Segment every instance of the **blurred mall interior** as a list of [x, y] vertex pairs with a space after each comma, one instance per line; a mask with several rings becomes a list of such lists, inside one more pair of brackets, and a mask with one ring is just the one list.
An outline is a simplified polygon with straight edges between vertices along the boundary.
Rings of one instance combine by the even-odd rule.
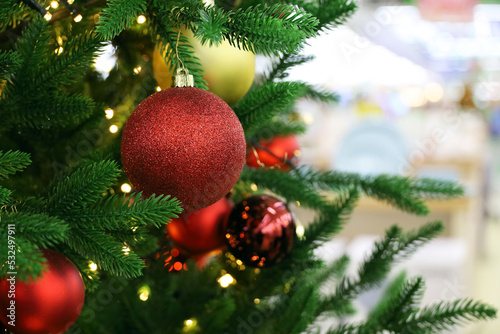
[[[409, 275], [423, 275], [428, 285], [424, 303], [470, 296], [500, 307], [500, 26], [500, 4], [470, 0], [410, 1], [365, 1], [359, 2], [359, 10], [347, 23], [309, 42], [303, 54], [316, 56], [314, 60], [291, 71], [289, 79], [308, 81], [339, 94], [338, 105], [327, 105], [305, 100], [296, 107], [300, 115], [310, 126], [308, 132], [301, 138], [302, 162], [323, 169], [335, 169], [370, 174], [389, 173], [440, 178], [460, 182], [466, 189], [466, 197], [445, 201], [428, 201], [432, 212], [428, 217], [415, 217], [404, 214], [386, 205], [363, 198], [351, 221], [339, 236], [319, 253], [328, 260], [346, 252], [353, 258], [353, 270], [376, 238], [389, 226], [396, 223], [408, 230], [431, 220], [441, 219], [447, 229], [440, 238], [422, 249], [414, 256], [400, 265], [395, 272], [405, 269]], [[500, 321], [472, 325], [451, 333], [500, 334]], [[375, 297], [373, 293], [362, 297], [359, 304], [361, 312], [369, 309]], [[296, 208], [300, 220], [304, 223], [311, 219], [311, 213]]]

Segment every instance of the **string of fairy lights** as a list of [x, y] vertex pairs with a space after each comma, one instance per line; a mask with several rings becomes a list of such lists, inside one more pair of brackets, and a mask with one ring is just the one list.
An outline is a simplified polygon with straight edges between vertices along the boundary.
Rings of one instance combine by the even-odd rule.
[[54, 0], [50, 2], [50, 5], [45, 8], [43, 7], [37, 2], [33, 0], [23, 0], [21, 1], [34, 10], [38, 11], [43, 18], [49, 22], [52, 18], [52, 13], [49, 11], [52, 9], [54, 10], [59, 8], [60, 4], [64, 5], [73, 17], [73, 21], [77, 23], [81, 21], [83, 17], [75, 7], [73, 6], [74, 0]]

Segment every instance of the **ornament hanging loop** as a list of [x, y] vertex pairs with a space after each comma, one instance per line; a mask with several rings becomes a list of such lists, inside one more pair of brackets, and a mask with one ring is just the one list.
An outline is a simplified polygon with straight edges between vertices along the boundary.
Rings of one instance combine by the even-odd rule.
[[189, 71], [185, 68], [178, 68], [177, 71], [176, 75], [173, 76], [173, 87], [194, 87], [194, 80], [193, 76], [189, 74]]
[[172, 81], [172, 86], [175, 87], [194, 87], [194, 79], [192, 75], [190, 75], [188, 69], [185, 68], [183, 63], [179, 56], [178, 51], [178, 45], [180, 40], [181, 30], [179, 29], [177, 37], [177, 42], [175, 46], [176, 58], [177, 56], [178, 63], [178, 67], [180, 64], [180, 68], [179, 66], [176, 71], [176, 75], [173, 76]]

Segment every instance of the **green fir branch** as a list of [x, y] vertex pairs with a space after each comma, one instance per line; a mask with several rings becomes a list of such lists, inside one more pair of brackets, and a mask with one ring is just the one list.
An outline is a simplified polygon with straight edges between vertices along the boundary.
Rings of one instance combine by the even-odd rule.
[[31, 23], [18, 40], [15, 49], [20, 54], [21, 63], [16, 73], [15, 79], [12, 80], [16, 85], [16, 91], [20, 93], [32, 93], [39, 87], [36, 87], [33, 81], [32, 81], [40, 70], [46, 67], [48, 61], [47, 56], [50, 52], [50, 39], [51, 37], [48, 24], [44, 19], [39, 18], [32, 21]]
[[58, 55], [53, 55], [49, 65], [41, 71], [40, 75], [34, 78], [37, 86], [44, 85], [58, 87], [75, 83], [79, 78], [85, 74], [93, 63], [95, 57], [99, 49], [106, 44], [100, 40], [92, 33], [86, 33], [71, 38], [64, 46], [64, 52]]
[[8, 105], [10, 120], [20, 125], [38, 129], [48, 129], [58, 127], [64, 127], [76, 124], [88, 117], [94, 112], [96, 105], [92, 99], [79, 95], [68, 95], [64, 94], [50, 95], [28, 97], [24, 96]]
[[[34, 10], [28, 6], [22, 1], [16, 0], [0, 0], [0, 32], [6, 31], [9, 35], [9, 29], [17, 28], [18, 26], [22, 26], [24, 22], [29, 22], [40, 18], [40, 13]], [[44, 0], [42, 5], [48, 6], [49, 2], [46, 0]]]
[[362, 264], [359, 269], [357, 277], [355, 279], [346, 277], [338, 286], [335, 294], [333, 297], [325, 299], [322, 310], [341, 312], [346, 301], [350, 301], [360, 293], [370, 289], [380, 284], [390, 271], [392, 265], [414, 253], [419, 247], [428, 242], [443, 230], [443, 225], [439, 222], [433, 222], [425, 225], [418, 230], [403, 234], [399, 227], [394, 226], [387, 230], [386, 235], [382, 240], [375, 243], [373, 252]]
[[301, 271], [300, 274], [295, 275], [288, 284], [292, 285], [286, 296], [275, 301], [264, 310], [264, 313], [272, 312], [275, 316], [269, 318], [268, 324], [264, 324], [264, 328], [269, 325], [274, 329], [268, 332], [285, 334], [296, 333], [303, 333], [316, 318], [317, 310], [320, 304], [320, 298], [319, 289], [326, 281], [340, 278], [344, 273], [349, 262], [348, 256], [342, 256], [329, 266], [317, 265], [313, 268]]
[[265, 141], [269, 141], [278, 136], [284, 137], [292, 135], [298, 135], [302, 134], [306, 132], [307, 128], [303, 123], [293, 121], [283, 120], [270, 120], [264, 128], [253, 127], [245, 132], [246, 141], [250, 143]]
[[200, 22], [196, 24], [195, 29], [195, 36], [201, 37], [201, 41], [202, 45], [208, 43], [209, 46], [216, 46], [220, 45], [223, 40], [224, 35], [223, 34], [228, 32], [228, 30], [225, 26], [230, 18], [230, 15], [224, 15], [223, 11], [217, 7], [209, 7], [206, 9], [199, 9], [200, 17]]
[[10, 191], [10, 190], [0, 186], [0, 206], [6, 205], [10, 200], [12, 195], [12, 191]]
[[132, 26], [138, 15], [144, 13], [146, 9], [146, 0], [109, 0], [107, 3], [108, 7], [103, 9], [99, 16], [99, 20], [96, 28], [96, 32], [103, 42], [109, 40], [120, 34], [124, 30]]
[[[96, 107], [92, 99], [78, 95], [68, 95], [59, 91], [61, 86], [74, 82], [87, 70], [94, 52], [98, 44], [96, 40], [89, 37], [78, 38], [68, 43], [68, 49], [66, 53], [60, 56], [55, 56], [51, 49], [49, 28], [44, 19], [38, 19], [33, 21], [23, 33], [16, 45], [16, 50], [20, 60], [19, 64], [10, 79], [3, 93], [2, 107], [0, 112], [9, 126], [17, 125], [39, 129], [68, 126], [80, 122], [88, 117]], [[84, 45], [87, 40], [89, 45]]]
[[407, 275], [406, 271], [403, 271], [395, 277], [388, 285], [383, 292], [382, 297], [378, 302], [372, 309], [369, 315], [370, 318], [376, 318], [383, 314], [387, 309], [391, 307], [392, 301], [398, 297], [407, 282]]
[[271, 64], [271, 68], [269, 72], [266, 76], [266, 81], [269, 82], [273, 82], [273, 81], [287, 78], [288, 76], [287, 70], [295, 66], [301, 65], [314, 59], [314, 56], [306, 56], [293, 53], [284, 54]]
[[375, 333], [392, 327], [393, 323], [398, 323], [401, 319], [405, 319], [417, 311], [425, 290], [425, 284], [421, 276], [407, 282], [398, 290], [396, 290], [397, 294], [392, 296], [390, 299], [378, 313], [372, 313], [363, 327], [363, 332], [371, 333]]
[[[152, 0], [150, 4], [152, 13], [166, 18], [166, 23], [178, 28], [183, 26], [192, 30], [197, 30], [197, 26], [200, 25], [202, 20], [201, 15], [213, 15], [213, 18], [205, 18], [205, 25], [211, 22], [218, 26], [221, 19], [228, 15], [217, 7], [213, 7], [197, 0], [181, 0], [166, 2], [162, 0]], [[213, 25], [209, 30], [215, 30]]]
[[[207, 89], [207, 82], [203, 79], [204, 73], [203, 68], [199, 60], [194, 54], [194, 49], [189, 43], [187, 38], [183, 35], [178, 36], [180, 27], [180, 22], [172, 21], [170, 12], [153, 7], [149, 7], [147, 13], [150, 22], [150, 26], [154, 32], [154, 37], [153, 42], [156, 42], [156, 47], [163, 56], [169, 68], [170, 72], [175, 73], [175, 70], [180, 67], [178, 58], [180, 58], [184, 66], [194, 78], [195, 87]], [[179, 36], [179, 44], [177, 42]]]
[[446, 330], [451, 330], [454, 326], [461, 325], [467, 322], [475, 320], [487, 320], [496, 318], [496, 309], [486, 304], [467, 298], [453, 301], [442, 301], [430, 306], [425, 307], [417, 313], [412, 313], [406, 320], [388, 327], [391, 331], [413, 334], [422, 333], [437, 333]]
[[259, 5], [252, 7], [237, 10], [231, 17], [227, 24], [229, 32], [225, 35], [230, 44], [236, 46], [240, 49], [268, 55], [274, 55], [278, 56], [281, 53], [294, 53], [301, 49], [306, 39], [315, 36], [318, 20], [309, 13], [299, 10], [295, 7], [281, 4], [268, 7]]
[[316, 309], [319, 303], [320, 297], [317, 287], [311, 284], [303, 284], [296, 286], [293, 292], [289, 292], [290, 296], [287, 307], [279, 315], [279, 319], [275, 323], [275, 329], [272, 333], [281, 334], [298, 334], [303, 333], [310, 323], [314, 321]]
[[319, 23], [317, 27], [318, 30], [330, 29], [338, 25], [345, 23], [350, 16], [354, 13], [357, 8], [356, 2], [351, 0], [314, 0], [312, 1], [298, 0], [296, 5], [298, 5], [318, 19]]
[[274, 116], [290, 112], [294, 104], [296, 99], [304, 95], [306, 88], [303, 83], [287, 82], [282, 82], [278, 83], [268, 83], [250, 92], [233, 108], [241, 123], [245, 131], [252, 131], [252, 129], [266, 127], [266, 125]]
[[[6, 235], [7, 231], [7, 225], [11, 224], [15, 226], [15, 236], [16, 240], [23, 239], [28, 241], [32, 244], [42, 248], [47, 248], [58, 244], [64, 241], [69, 228], [66, 222], [58, 218], [49, 216], [45, 214], [32, 214], [19, 212], [7, 214], [1, 216], [2, 225], [0, 225], [0, 232]], [[5, 240], [8, 238], [6, 237], [1, 240]]]
[[74, 212], [81, 210], [85, 210], [99, 200], [107, 190], [117, 179], [120, 174], [120, 171], [115, 162], [106, 160], [93, 163], [79, 168], [61, 181], [56, 179], [51, 186], [47, 198], [46, 210], [53, 215], [63, 217]]
[[19, 54], [12, 51], [0, 51], [0, 81], [4, 80], [8, 78], [10, 74], [14, 73], [20, 65], [20, 63], [21, 63]]
[[442, 200], [446, 199], [459, 197], [464, 195], [464, 188], [455, 183], [448, 181], [426, 178], [420, 178], [418, 179], [411, 180], [411, 185], [412, 191], [420, 197], [429, 200]]
[[335, 329], [331, 328], [325, 333], [329, 334], [359, 334], [358, 332], [361, 325], [346, 324], [342, 324], [335, 328]]
[[206, 314], [212, 314], [217, 316], [209, 317], [204, 317], [200, 323], [200, 327], [203, 328], [205, 333], [223, 333], [226, 326], [236, 309], [235, 300], [229, 296], [225, 295], [218, 298], [210, 300], [205, 306], [205, 310]]
[[144, 266], [143, 262], [132, 250], [127, 254], [124, 253], [123, 248], [124, 244], [114, 240], [112, 236], [104, 234], [101, 231], [89, 229], [81, 229], [76, 227], [72, 227], [67, 242], [68, 246], [83, 257], [91, 260], [101, 268], [109, 272], [114, 275], [123, 276], [128, 278], [141, 276], [141, 271]]
[[0, 0], [0, 31], [1, 31], [8, 25], [10, 20], [8, 19], [13, 15], [11, 14], [17, 10], [18, 5], [17, 1], [13, 0]]
[[250, 181], [256, 184], [257, 186], [268, 189], [292, 202], [299, 201], [303, 207], [318, 209], [322, 209], [326, 207], [327, 203], [325, 198], [317, 193], [315, 189], [311, 187], [301, 179], [293, 176], [293, 175], [283, 171], [270, 169], [266, 170], [260, 169], [251, 169], [244, 169], [240, 177], [240, 180], [245, 181]]
[[[28, 281], [37, 277], [42, 273], [43, 268], [42, 263], [46, 261], [38, 247], [27, 240], [23, 238], [16, 238], [14, 243], [4, 242], [0, 243], [0, 278], [7, 277], [7, 273], [12, 272], [16, 272], [15, 279], [23, 281]], [[1, 230], [0, 235], [3, 240], [7, 240], [7, 235], [3, 232], [7, 230]], [[3, 219], [0, 224], [3, 224]], [[16, 260], [14, 262], [12, 257]]]
[[350, 191], [347, 191], [343, 193], [331, 204], [327, 206], [320, 211], [319, 215], [311, 224], [307, 226], [304, 236], [305, 236], [305, 244], [310, 245], [314, 243], [319, 246], [321, 242], [324, 242], [331, 239], [331, 237], [340, 231], [343, 225], [354, 209], [359, 197], [359, 192], [354, 190]]
[[380, 242], [375, 243], [373, 252], [361, 266], [358, 273], [359, 279], [359, 284], [353, 288], [359, 287], [362, 290], [376, 286], [389, 272], [392, 265], [406, 258], [414, 253], [420, 247], [434, 238], [443, 231], [443, 226], [441, 222], [432, 222], [426, 224], [417, 230], [403, 234], [399, 227], [394, 226], [388, 230], [385, 238]]
[[269, 55], [280, 55], [280, 53], [294, 53], [302, 48], [306, 39], [316, 35], [317, 19], [308, 13], [290, 5], [278, 4], [266, 7], [261, 5], [240, 9], [235, 12], [225, 11], [220, 8], [205, 6], [193, 1], [184, 1], [181, 5], [175, 2], [169, 5], [162, 5], [157, 1], [153, 1], [152, 12], [159, 16], [169, 17], [171, 22], [177, 22], [177, 26], [184, 25], [190, 28], [194, 28], [197, 35], [202, 37], [202, 43], [208, 42], [218, 44], [223, 36], [232, 45], [242, 50]]
[[24, 169], [31, 164], [30, 154], [18, 151], [9, 151], [5, 152], [0, 151], [0, 179], [3, 179]]
[[87, 228], [91, 228], [107, 230], [113, 230], [130, 229], [134, 227], [151, 224], [158, 228], [169, 222], [173, 218], [177, 218], [181, 211], [180, 203], [177, 199], [161, 195], [157, 197], [153, 195], [143, 201], [140, 194], [133, 196], [122, 195], [124, 196], [112, 195], [98, 199], [95, 204], [84, 211], [79, 211], [73, 212], [68, 216], [68, 220], [77, 222], [79, 226], [83, 226]]
[[390, 175], [362, 176], [358, 174], [333, 171], [320, 172], [310, 169], [301, 168], [294, 171], [306, 179], [314, 186], [322, 189], [338, 191], [347, 188], [356, 187], [372, 198], [385, 202], [401, 210], [420, 215], [424, 215], [429, 212], [424, 202], [424, 199], [445, 199], [454, 198], [463, 195], [463, 189], [459, 186], [452, 182], [428, 179], [424, 178], [420, 179], [413, 179], [406, 177]]
[[309, 272], [305, 272], [305, 277], [309, 283], [316, 286], [320, 286], [326, 282], [333, 280], [337, 280], [342, 277], [345, 273], [349, 264], [350, 260], [348, 256], [343, 255], [325, 268], [321, 267], [311, 274]]
[[306, 85], [307, 89], [304, 95], [314, 101], [325, 103], [334, 103], [338, 102], [339, 96], [336, 94], [332, 92], [327, 91], [321, 88], [312, 86], [313, 85]]

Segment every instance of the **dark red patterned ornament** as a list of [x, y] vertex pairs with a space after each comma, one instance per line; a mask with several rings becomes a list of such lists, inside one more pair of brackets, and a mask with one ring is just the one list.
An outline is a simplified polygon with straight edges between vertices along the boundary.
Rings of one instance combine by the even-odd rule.
[[141, 102], [129, 118], [123, 130], [121, 153], [124, 170], [135, 189], [143, 192], [143, 196], [148, 197], [153, 194], [164, 194], [178, 198], [187, 212], [198, 210], [216, 202], [227, 194], [237, 181], [245, 163], [246, 145], [243, 129], [233, 110], [220, 98], [208, 91], [192, 87], [177, 86], [153, 94]]
[[256, 267], [264, 267], [281, 261], [292, 250], [294, 243], [296, 226], [292, 215], [283, 202], [273, 197], [265, 195], [257, 195], [245, 199], [234, 207], [229, 217], [226, 229], [226, 237], [230, 252], [246, 264]]
[[[17, 281], [13, 284], [8, 277], [0, 282], [0, 320], [12, 332], [18, 334], [60, 334], [69, 329], [79, 316], [83, 306], [85, 297], [84, 284], [80, 273], [75, 265], [63, 255], [51, 250], [42, 250], [43, 254], [47, 260], [46, 265], [46, 271], [34, 281], [26, 282]], [[12, 320], [10, 309], [12, 299], [16, 302], [14, 311], [15, 327], [8, 323]], [[15, 295], [14, 299], [9, 297], [12, 290]]]

